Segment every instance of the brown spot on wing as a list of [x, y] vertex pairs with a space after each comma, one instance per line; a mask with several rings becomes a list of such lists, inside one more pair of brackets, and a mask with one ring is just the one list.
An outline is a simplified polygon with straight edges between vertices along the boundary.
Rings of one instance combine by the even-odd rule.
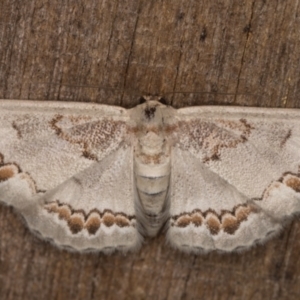
[[99, 228], [101, 224], [101, 219], [99, 213], [95, 212], [92, 212], [88, 217], [85, 224], [85, 228], [87, 229], [90, 234], [96, 234], [96, 233]]
[[103, 224], [108, 227], [110, 227], [115, 223], [115, 219], [114, 215], [108, 212], [104, 213], [104, 214], [102, 218]]
[[182, 213], [181, 215], [172, 217], [172, 226], [182, 227], [186, 227], [191, 224], [198, 227], [205, 224], [210, 231], [212, 235], [216, 235], [222, 230], [230, 234], [234, 234], [239, 227], [241, 222], [246, 221], [248, 216], [252, 213], [256, 213], [257, 211], [253, 205], [247, 204], [243, 204], [236, 207], [231, 211], [223, 211], [219, 216], [215, 211], [210, 209], [206, 211], [202, 212], [201, 210], [195, 210], [190, 213]]
[[89, 214], [85, 214], [85, 212], [81, 210], [76, 210], [72, 209], [70, 205], [59, 203], [58, 201], [54, 201], [44, 205], [45, 210], [49, 213], [57, 214], [60, 219], [66, 221], [72, 233], [75, 234], [85, 229], [91, 234], [96, 234], [101, 225], [108, 227], [115, 225], [119, 227], [124, 227], [135, 226], [135, 217], [129, 216], [122, 213], [114, 213], [108, 209], [102, 213], [95, 209], [89, 212]]
[[7, 164], [5, 165], [0, 167], [0, 182], [3, 181], [7, 180], [13, 177], [19, 173], [19, 167], [13, 164]]
[[52, 212], [56, 213], [60, 210], [58, 210], [59, 208], [59, 204], [56, 202], [52, 202], [50, 203], [46, 203], [44, 206], [44, 207], [48, 212]]
[[68, 225], [72, 233], [75, 234], [81, 231], [84, 227], [84, 223], [85, 223], [84, 219], [84, 215], [82, 213], [78, 212], [74, 213], [73, 213], [68, 220]]
[[45, 204], [45, 207], [49, 213], [50, 212], [57, 213], [59, 218], [60, 219], [69, 220], [72, 214], [72, 212], [69, 206], [64, 204], [60, 204], [56, 202], [52, 202], [48, 204]]
[[288, 174], [284, 177], [283, 182], [283, 183], [290, 187], [297, 192], [300, 193], [300, 178], [296, 176], [289, 174]]
[[238, 228], [240, 224], [240, 223], [236, 217], [229, 213], [225, 213], [222, 217], [222, 226], [223, 230], [229, 234], [234, 234], [235, 232]]
[[207, 227], [210, 231], [211, 234], [214, 235], [218, 234], [221, 228], [221, 224], [219, 219], [216, 214], [212, 213], [213, 212], [209, 212], [206, 214], [205, 223]]
[[33, 194], [34, 194], [38, 191], [37, 190], [35, 182], [29, 174], [22, 172], [19, 166], [15, 163], [11, 163], [3, 164], [4, 158], [4, 157], [1, 153], [0, 156], [0, 182], [8, 180], [18, 175], [19, 179], [27, 182], [28, 186]]
[[287, 172], [285, 173], [284, 173], [282, 177], [276, 181], [273, 181], [265, 190], [262, 198], [256, 200], [264, 200], [270, 197], [270, 195], [274, 190], [279, 189], [282, 185], [283, 184], [291, 188], [296, 192], [300, 192], [300, 174], [295, 174]]
[[191, 218], [191, 222], [197, 227], [201, 226], [202, 225], [204, 221], [204, 217], [200, 212], [196, 211], [193, 214], [192, 212]]
[[176, 221], [176, 226], [179, 227], [185, 227], [189, 225], [192, 221], [192, 219], [190, 215], [186, 214], [187, 215], [183, 215], [179, 217], [178, 218]]
[[254, 206], [242, 205], [240, 206], [238, 206], [235, 210], [235, 215], [239, 223], [245, 221], [250, 214], [250, 213], [255, 212], [253, 213], [257, 212], [257, 211]]
[[115, 219], [115, 223], [120, 227], [125, 227], [130, 226], [129, 220], [125, 217], [122, 215], [118, 215], [120, 214], [116, 215]]

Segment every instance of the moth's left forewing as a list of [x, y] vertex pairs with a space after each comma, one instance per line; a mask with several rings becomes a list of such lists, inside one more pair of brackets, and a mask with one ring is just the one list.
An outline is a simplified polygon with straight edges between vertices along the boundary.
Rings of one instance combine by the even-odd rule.
[[128, 117], [125, 109], [110, 106], [81, 103], [50, 102], [16, 101], [1, 100], [0, 105], [0, 122], [1, 126], [0, 135], [0, 153], [2, 154], [4, 163], [13, 163], [21, 170], [31, 175], [35, 182], [37, 190], [47, 190], [54, 187], [83, 169], [88, 167], [95, 161], [100, 161], [107, 155], [116, 150], [125, 139], [127, 132], [127, 125]]
[[190, 251], [207, 251], [216, 249], [228, 251], [250, 246], [256, 241], [263, 240], [279, 230], [284, 219], [299, 211], [300, 196], [299, 192], [300, 180], [299, 176], [300, 156], [299, 152], [300, 144], [300, 112], [296, 110], [245, 108], [200, 107], [177, 110], [177, 124], [172, 133], [176, 140], [172, 155], [172, 175], [170, 189], [171, 201], [169, 239], [175, 246]]

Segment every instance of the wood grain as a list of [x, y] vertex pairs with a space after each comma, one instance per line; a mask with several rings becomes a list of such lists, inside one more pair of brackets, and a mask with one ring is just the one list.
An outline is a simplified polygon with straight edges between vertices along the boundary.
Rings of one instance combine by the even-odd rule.
[[[1, 0], [0, 5], [0, 98], [9, 99], [53, 100], [95, 102], [132, 107], [138, 103], [139, 96], [146, 93], [163, 95], [175, 107], [209, 104], [300, 108], [300, 17], [299, 1], [248, 1], [244, 0], [190, 1], [169, 0], [163, 1], [132, 0], [116, 1]], [[118, 254], [107, 256], [100, 254], [81, 254], [62, 251], [32, 235], [17, 214], [10, 208], [0, 204], [0, 299], [233, 299], [300, 299], [300, 223], [297, 219], [272, 241], [243, 253], [222, 255], [215, 253], [197, 256], [179, 253], [165, 244], [164, 236], [147, 240], [141, 251], [125, 256]]]

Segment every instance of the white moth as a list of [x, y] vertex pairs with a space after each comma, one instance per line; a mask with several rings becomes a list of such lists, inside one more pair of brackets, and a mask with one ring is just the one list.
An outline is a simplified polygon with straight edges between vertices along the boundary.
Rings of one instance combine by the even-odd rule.
[[166, 230], [169, 243], [180, 250], [198, 253], [215, 250], [230, 251], [245, 249], [258, 242], [262, 242], [276, 234], [293, 214], [300, 212], [300, 110], [229, 107], [196, 107], [177, 109], [164, 105], [149, 96], [144, 103], [128, 110], [119, 107], [82, 103], [14, 101], [0, 100], [0, 201], [12, 206], [23, 215], [30, 229], [59, 246], [82, 251], [99, 251], [110, 252], [117, 249], [124, 251], [136, 249], [141, 246], [144, 236], [156, 236], [162, 229]]

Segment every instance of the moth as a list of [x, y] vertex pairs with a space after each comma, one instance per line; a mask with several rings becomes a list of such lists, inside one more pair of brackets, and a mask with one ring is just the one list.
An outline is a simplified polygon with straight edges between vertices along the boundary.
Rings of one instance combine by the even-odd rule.
[[33, 232], [61, 247], [82, 251], [96, 251], [111, 252], [115, 250], [127, 251], [137, 249], [142, 245], [144, 237], [155, 237], [160, 231], [165, 230], [168, 242], [177, 249], [188, 252], [201, 253], [215, 250], [228, 252], [246, 249], [275, 235], [292, 216], [300, 211], [300, 110], [235, 107], [195, 107], [176, 109], [161, 103], [159, 97], [144, 97], [144, 103], [127, 110], [120, 107], [86, 103], [42, 102], [7, 100], [0, 100], [0, 201], [15, 208], [22, 215]]

